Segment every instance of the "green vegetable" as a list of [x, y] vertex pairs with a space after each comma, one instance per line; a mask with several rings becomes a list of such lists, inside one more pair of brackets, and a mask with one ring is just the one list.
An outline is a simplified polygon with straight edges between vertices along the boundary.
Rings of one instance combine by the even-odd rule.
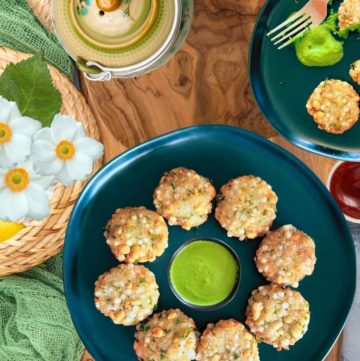
[[189, 327], [191, 328], [185, 328], [181, 330], [180, 329], [177, 333], [177, 336], [181, 338], [186, 338], [193, 330], [193, 328]]
[[164, 349], [160, 349], [160, 358], [161, 360], [165, 359], [167, 351]]
[[40, 55], [36, 55], [21, 62], [7, 66], [0, 78], [0, 95], [10, 101], [16, 102], [22, 115], [30, 117], [40, 121], [43, 126], [49, 126], [56, 114], [60, 112], [62, 102], [60, 93], [54, 86], [46, 64]]

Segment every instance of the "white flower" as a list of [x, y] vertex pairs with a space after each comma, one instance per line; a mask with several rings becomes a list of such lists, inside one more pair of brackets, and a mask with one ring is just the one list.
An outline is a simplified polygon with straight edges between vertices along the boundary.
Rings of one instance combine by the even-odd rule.
[[32, 161], [28, 160], [26, 162], [6, 169], [0, 168], [0, 219], [8, 221], [18, 221], [24, 217], [28, 217], [37, 220], [45, 218], [49, 213], [49, 198], [46, 189], [50, 186], [55, 177], [48, 177], [40, 176], [34, 172]]
[[74, 181], [86, 179], [93, 169], [93, 163], [102, 156], [104, 148], [102, 144], [91, 138], [86, 137], [83, 125], [70, 117], [58, 114], [55, 117], [50, 128], [43, 128], [35, 134], [32, 149], [32, 157], [37, 173], [44, 175], [55, 175], [56, 179], [63, 183], [65, 186], [71, 185]]
[[30, 154], [32, 141], [31, 137], [37, 130], [41, 128], [41, 123], [28, 117], [22, 116], [15, 102], [11, 102], [0, 96], [0, 166], [5, 168], [10, 166], [12, 164], [25, 161]]

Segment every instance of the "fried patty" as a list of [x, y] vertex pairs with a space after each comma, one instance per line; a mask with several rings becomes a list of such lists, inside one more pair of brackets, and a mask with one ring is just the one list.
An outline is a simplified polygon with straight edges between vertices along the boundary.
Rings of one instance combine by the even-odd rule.
[[226, 230], [229, 237], [236, 237], [243, 241], [246, 238], [253, 239], [267, 233], [270, 228], [276, 216], [276, 206], [278, 199], [270, 185], [260, 178], [255, 176], [250, 175], [248, 176], [242, 176], [231, 180], [221, 188], [217, 206], [215, 212], [215, 216], [222, 227]]
[[344, 0], [340, 5], [339, 9], [338, 10], [338, 17], [340, 30], [344, 30], [348, 28], [352, 29], [353, 28], [359, 25], [360, 25], [360, 1], [358, 0]]
[[129, 207], [116, 210], [112, 217], [107, 224], [104, 235], [108, 244], [116, 258], [121, 262], [124, 261], [129, 263], [146, 262], [154, 261], [156, 257], [161, 256], [168, 245], [168, 231], [167, 226], [163, 218], [154, 211], [149, 210], [144, 207]]
[[232, 361], [236, 360], [241, 361], [259, 361], [258, 347], [255, 337], [249, 332], [245, 328], [241, 323], [233, 319], [221, 320], [215, 324], [208, 324], [200, 339], [196, 357], [196, 361]]
[[157, 304], [159, 296], [158, 286], [156, 282], [154, 274], [144, 266], [131, 264], [121, 264], [100, 276], [95, 284], [95, 307], [106, 316], [111, 318], [115, 324], [121, 324], [126, 326], [135, 325], [147, 318], [153, 311]]
[[271, 345], [279, 351], [283, 349], [289, 349], [289, 346], [293, 345], [304, 336], [308, 328], [310, 317], [309, 304], [298, 291], [272, 284], [272, 285], [261, 286], [252, 292], [246, 311], [246, 323], [250, 329], [258, 338], [266, 343]]
[[153, 315], [145, 322], [137, 326], [135, 336], [134, 348], [139, 360], [151, 360], [158, 361], [162, 360], [175, 361], [192, 361], [195, 357], [195, 352], [197, 345], [198, 335], [194, 321], [178, 309], [170, 309]]
[[162, 177], [158, 186], [154, 192], [154, 203], [158, 213], [162, 215], [168, 221], [169, 225], [178, 225], [187, 231], [204, 223], [207, 219], [212, 210], [212, 201], [216, 195], [216, 191], [210, 181], [193, 170], [182, 167], [179, 167], [165, 173]]
[[315, 253], [315, 245], [313, 240], [303, 232], [290, 225], [285, 225], [272, 232], [269, 232], [262, 241], [256, 253], [255, 261], [259, 272], [263, 274], [268, 281], [284, 286], [289, 285], [297, 288], [299, 283], [305, 276], [312, 274], [316, 260]]
[[352, 86], [348, 83], [344, 81], [332, 79], [321, 82], [311, 95], [306, 105], [307, 110], [317, 124], [318, 128], [334, 134], [341, 134], [352, 127], [358, 120], [360, 111], [359, 106], [360, 97]]

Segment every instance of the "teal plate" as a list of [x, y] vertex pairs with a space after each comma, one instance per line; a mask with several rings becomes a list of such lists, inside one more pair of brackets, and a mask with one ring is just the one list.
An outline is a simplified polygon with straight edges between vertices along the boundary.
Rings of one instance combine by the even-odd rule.
[[[332, 78], [344, 80], [354, 85], [355, 89], [360, 93], [360, 87], [353, 82], [349, 76], [350, 64], [360, 58], [359, 33], [352, 33], [344, 44], [345, 55], [341, 62], [331, 67], [306, 67], [297, 60], [294, 47], [290, 46], [282, 50], [278, 50], [266, 35], [269, 31], [282, 22], [293, 12], [301, 8], [308, 0], [295, 1], [291, 0], [268, 0], [264, 6], [259, 16], [254, 30], [249, 53], [249, 68], [251, 84], [255, 98], [264, 115], [276, 130], [291, 142], [304, 149], [323, 155], [339, 159], [360, 161], [360, 120], [356, 123], [354, 127], [340, 135], [334, 135], [318, 129], [316, 124], [306, 110], [305, 106], [308, 99], [313, 91], [321, 81]], [[334, 1], [335, 10], [341, 1]]]
[[[163, 173], [181, 165], [193, 169], [212, 180], [217, 190], [231, 178], [242, 175], [251, 174], [260, 176], [272, 185], [279, 198], [277, 216], [273, 228], [290, 223], [303, 230], [315, 239], [318, 260], [313, 275], [304, 279], [300, 284], [299, 290], [310, 303], [311, 315], [309, 329], [304, 338], [288, 351], [277, 352], [273, 347], [261, 343], [259, 347], [262, 360], [294, 361], [321, 360], [327, 354], [343, 327], [353, 300], [355, 288], [355, 255], [353, 241], [346, 222], [340, 210], [324, 186], [308, 168], [285, 150], [256, 135], [234, 127], [214, 125], [187, 128], [151, 140], [120, 155], [102, 168], [88, 183], [75, 205], [67, 230], [64, 253], [64, 280], [66, 297], [74, 324], [86, 347], [97, 361], [136, 361], [133, 345], [135, 328], [114, 325], [111, 320], [96, 310], [94, 303], [94, 283], [98, 276], [117, 264], [104, 239], [103, 228], [114, 211], [119, 207], [143, 205], [153, 210], [152, 195]], [[254, 256], [261, 239], [242, 243], [234, 238], [228, 238], [212, 214], [202, 227], [187, 232], [177, 227], [169, 227], [170, 233], [169, 245], [164, 254], [155, 261], [146, 265], [155, 273], [160, 289], [159, 310], [177, 307], [194, 319], [201, 332], [208, 322], [215, 322], [221, 319], [234, 318], [244, 322], [246, 304], [252, 290], [267, 282], [256, 270]], [[168, 282], [167, 269], [172, 255], [187, 240], [202, 237], [216, 238], [225, 242], [235, 251], [240, 260], [242, 273], [239, 289], [233, 300], [221, 309], [210, 311], [199, 311], [182, 304], [172, 292]]]

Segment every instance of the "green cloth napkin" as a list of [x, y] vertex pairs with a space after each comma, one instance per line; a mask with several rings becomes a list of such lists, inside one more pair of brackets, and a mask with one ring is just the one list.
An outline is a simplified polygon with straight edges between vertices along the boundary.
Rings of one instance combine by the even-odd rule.
[[0, 361], [76, 361], [81, 359], [84, 348], [73, 326], [64, 298], [62, 276], [62, 255], [57, 255], [44, 264], [26, 272], [6, 277], [0, 278]]
[[[77, 361], [81, 358], [84, 348], [73, 326], [66, 304], [63, 291], [62, 272], [62, 254], [52, 258], [46, 263], [27, 272], [0, 278], [0, 361]], [[73, 64], [53, 34], [43, 27], [33, 14], [26, 0], [0, 0], [0, 45], [20, 51], [32, 53], [42, 53], [46, 61], [56, 67], [71, 79], [73, 74]]]
[[48, 29], [44, 28], [34, 15], [28, 5], [26, 0], [0, 0], [0, 46], [28, 53], [41, 53], [46, 61], [56, 67], [71, 79], [73, 75], [73, 65], [70, 59], [60, 45], [57, 39]]

